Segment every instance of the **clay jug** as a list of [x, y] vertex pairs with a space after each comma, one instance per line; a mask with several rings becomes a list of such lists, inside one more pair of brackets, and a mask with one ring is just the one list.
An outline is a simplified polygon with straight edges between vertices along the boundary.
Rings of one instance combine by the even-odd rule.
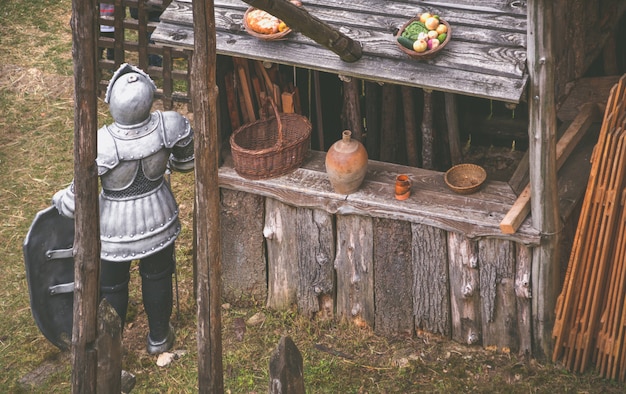
[[367, 171], [368, 157], [366, 150], [362, 143], [351, 138], [351, 130], [345, 130], [342, 134], [342, 139], [334, 143], [329, 149], [326, 155], [325, 164], [327, 173], [335, 192], [342, 194], [350, 194], [356, 191], [360, 186], [363, 181]]

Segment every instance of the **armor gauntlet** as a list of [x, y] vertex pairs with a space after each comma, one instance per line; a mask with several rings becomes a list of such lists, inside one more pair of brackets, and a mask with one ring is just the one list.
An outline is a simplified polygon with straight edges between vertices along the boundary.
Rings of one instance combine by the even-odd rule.
[[52, 200], [52, 204], [56, 207], [60, 214], [66, 217], [70, 218], [74, 218], [75, 204], [74, 184], [72, 180], [72, 183], [66, 188], [59, 191], [53, 196]]

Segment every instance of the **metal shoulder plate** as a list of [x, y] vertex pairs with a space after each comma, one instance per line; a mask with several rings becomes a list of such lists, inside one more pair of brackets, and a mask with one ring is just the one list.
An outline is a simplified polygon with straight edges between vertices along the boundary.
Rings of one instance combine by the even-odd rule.
[[31, 309], [35, 322], [45, 337], [56, 346], [63, 350], [69, 349], [71, 345], [73, 313], [74, 267], [73, 253], [74, 231], [74, 221], [60, 214], [55, 207], [51, 207], [38, 212], [28, 232], [23, 245], [23, 250], [25, 266], [30, 298]]
[[171, 148], [179, 142], [191, 136], [192, 132], [191, 126], [187, 118], [175, 111], [160, 112], [163, 120], [163, 139], [166, 147]]

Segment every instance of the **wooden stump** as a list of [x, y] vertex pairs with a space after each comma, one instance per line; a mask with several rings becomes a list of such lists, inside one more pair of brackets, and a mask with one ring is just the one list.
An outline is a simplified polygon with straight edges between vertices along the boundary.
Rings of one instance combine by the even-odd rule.
[[267, 297], [265, 246], [262, 230], [264, 213], [264, 198], [258, 195], [221, 189], [221, 214], [220, 218], [221, 228], [222, 270], [222, 294], [225, 301], [235, 304], [265, 301]]
[[412, 314], [413, 310], [413, 302], [412, 295], [408, 290], [412, 288], [411, 237], [411, 226], [409, 222], [387, 219], [374, 219], [374, 276], [376, 280], [374, 285], [375, 293], [375, 330], [378, 335], [389, 336], [401, 334], [412, 336], [414, 329]]
[[270, 357], [270, 375], [269, 394], [305, 394], [305, 390], [303, 372], [304, 371], [302, 355], [290, 337], [283, 336], [280, 340], [278, 346]]

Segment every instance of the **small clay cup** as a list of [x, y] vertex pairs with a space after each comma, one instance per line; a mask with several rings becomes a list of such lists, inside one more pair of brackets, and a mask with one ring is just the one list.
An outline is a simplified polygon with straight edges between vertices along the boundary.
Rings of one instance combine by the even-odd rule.
[[395, 198], [398, 200], [405, 200], [409, 198], [411, 193], [411, 185], [412, 183], [407, 174], [401, 174], [396, 177], [395, 190]]

